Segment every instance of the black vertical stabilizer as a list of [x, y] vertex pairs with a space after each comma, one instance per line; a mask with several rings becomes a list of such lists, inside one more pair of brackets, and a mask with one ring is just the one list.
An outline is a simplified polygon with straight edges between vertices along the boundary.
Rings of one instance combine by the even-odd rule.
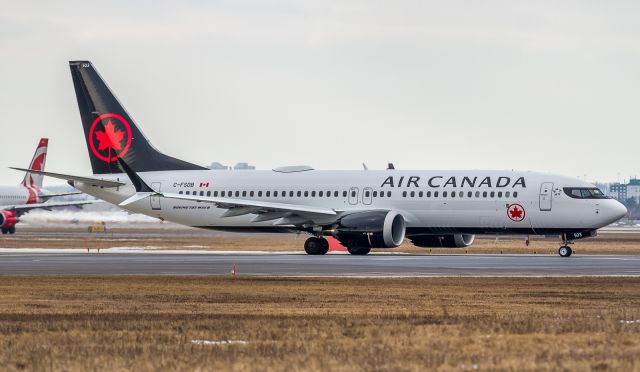
[[117, 99], [89, 61], [70, 61], [70, 67], [92, 168], [94, 174], [123, 173], [123, 169], [117, 161], [121, 157], [135, 172], [178, 170], [201, 170], [208, 169], [203, 167], [168, 156], [155, 149], [142, 133], [134, 121]]

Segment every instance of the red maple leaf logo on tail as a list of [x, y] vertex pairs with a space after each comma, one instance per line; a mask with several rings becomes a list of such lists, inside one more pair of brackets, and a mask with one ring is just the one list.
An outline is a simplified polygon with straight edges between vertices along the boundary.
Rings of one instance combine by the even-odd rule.
[[99, 142], [98, 146], [98, 150], [105, 150], [110, 148], [117, 151], [122, 149], [121, 142], [123, 138], [125, 133], [121, 130], [116, 130], [110, 119], [104, 127], [105, 131], [96, 131], [96, 138]]

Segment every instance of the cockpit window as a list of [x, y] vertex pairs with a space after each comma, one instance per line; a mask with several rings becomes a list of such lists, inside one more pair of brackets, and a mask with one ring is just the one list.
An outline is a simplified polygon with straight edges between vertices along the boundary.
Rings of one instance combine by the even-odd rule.
[[566, 187], [562, 190], [564, 190], [565, 194], [572, 198], [581, 199], [607, 199], [608, 197], [603, 194], [602, 191], [597, 188], [578, 188]]

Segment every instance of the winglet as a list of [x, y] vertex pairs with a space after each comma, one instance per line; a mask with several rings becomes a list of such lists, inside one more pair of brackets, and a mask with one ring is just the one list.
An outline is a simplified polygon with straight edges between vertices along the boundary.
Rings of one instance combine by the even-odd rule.
[[[122, 158], [118, 158], [117, 160], [124, 170], [130, 179], [136, 190], [136, 193], [157, 193], [153, 189], [146, 184], [124, 161]], [[125, 202], [129, 200], [128, 198]]]

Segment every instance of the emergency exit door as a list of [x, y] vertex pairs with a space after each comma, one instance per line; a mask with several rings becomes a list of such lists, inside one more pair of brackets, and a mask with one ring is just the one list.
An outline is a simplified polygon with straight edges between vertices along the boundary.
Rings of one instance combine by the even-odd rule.
[[552, 211], [552, 197], [553, 183], [549, 182], [543, 182], [540, 188], [539, 199], [539, 203], [540, 211]]

